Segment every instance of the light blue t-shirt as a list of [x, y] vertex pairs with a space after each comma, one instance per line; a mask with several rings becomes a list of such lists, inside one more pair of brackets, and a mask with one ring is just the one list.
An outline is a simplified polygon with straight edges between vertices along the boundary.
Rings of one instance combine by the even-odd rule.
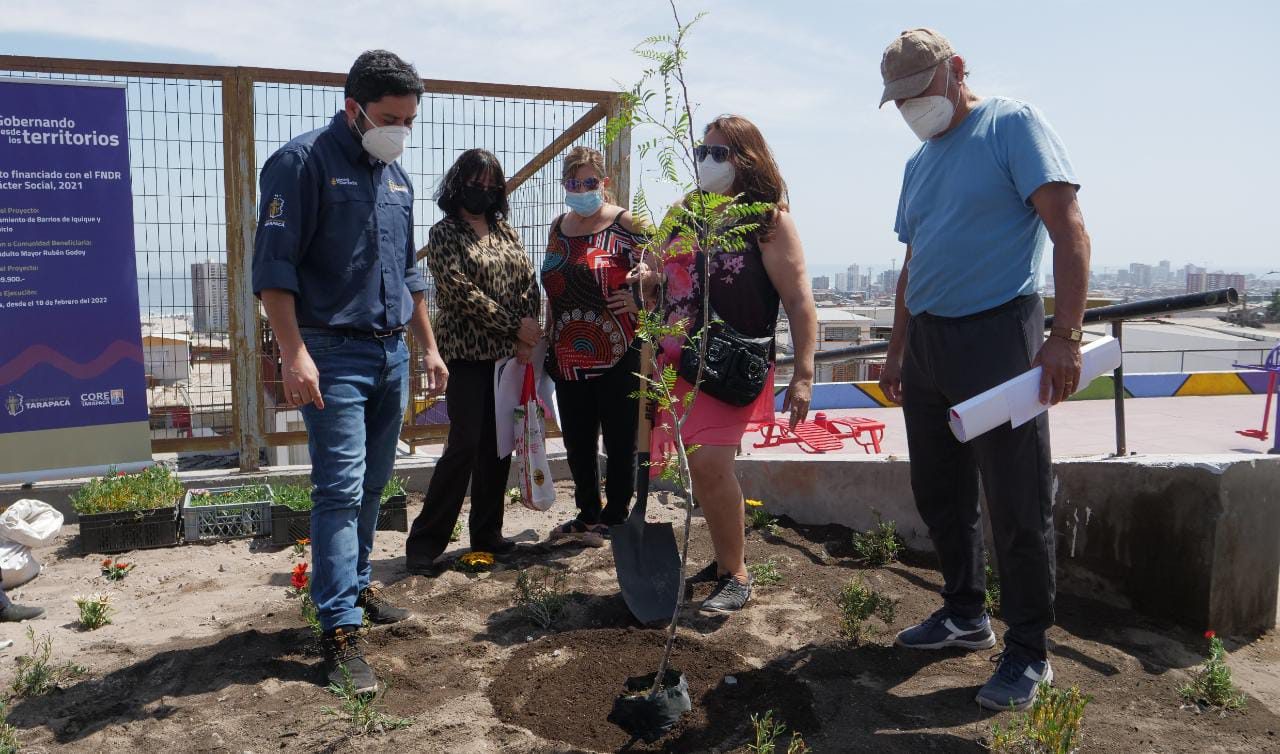
[[1062, 142], [1042, 114], [1030, 104], [994, 96], [979, 103], [960, 124], [944, 136], [926, 141], [907, 162], [895, 226], [899, 240], [912, 246], [906, 295], [907, 310], [914, 315], [926, 312], [943, 317], [960, 317], [989, 309], [1036, 290], [1037, 275], [1047, 233], [1029, 198], [1045, 183], [1062, 182], [1079, 185]]

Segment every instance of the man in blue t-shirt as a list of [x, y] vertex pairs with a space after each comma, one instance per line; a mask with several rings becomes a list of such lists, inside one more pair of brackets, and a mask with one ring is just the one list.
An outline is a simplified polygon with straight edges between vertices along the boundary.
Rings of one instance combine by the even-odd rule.
[[[894, 327], [881, 384], [887, 398], [903, 405], [910, 455], [913, 494], [937, 552], [944, 577], [943, 607], [923, 622], [898, 634], [897, 645], [916, 649], [988, 649], [997, 643], [984, 607], [984, 549], [978, 489], [979, 477], [985, 490], [1002, 588], [1002, 616], [1009, 625], [997, 670], [976, 697], [981, 706], [996, 710], [1025, 709], [1034, 701], [1038, 681], [1052, 681], [1045, 634], [1052, 623], [1055, 584], [1053, 506], [1047, 414], [1014, 429], [1007, 423], [965, 444], [949, 430], [949, 408], [1036, 366], [1042, 366], [1041, 402], [1055, 405], [1079, 388], [1081, 328], [1091, 247], [1076, 196], [1079, 185], [1063, 145], [1041, 113], [1029, 104], [1001, 97], [980, 98], [968, 87], [965, 64], [942, 35], [926, 28], [906, 31], [885, 50], [881, 67], [885, 87], [881, 104], [892, 100], [923, 145], [907, 162], [894, 229], [908, 250], [897, 293]], [[1056, 297], [1055, 326], [1046, 340], [1037, 280], [1045, 238], [1052, 239]]]

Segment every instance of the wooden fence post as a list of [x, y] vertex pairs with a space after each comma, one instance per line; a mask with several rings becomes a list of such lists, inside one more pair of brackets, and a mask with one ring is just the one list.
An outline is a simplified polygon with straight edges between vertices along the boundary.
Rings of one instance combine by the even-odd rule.
[[[626, 209], [631, 209], [630, 177], [631, 173], [630, 161], [631, 151], [631, 130], [629, 126], [622, 129], [611, 143], [607, 145], [605, 150], [606, 168], [617, 204]], [[610, 121], [620, 117], [622, 103], [620, 95], [614, 94], [607, 105], [607, 116]]]
[[253, 293], [251, 267], [254, 235], [256, 228], [256, 166], [254, 136], [254, 89], [252, 76], [246, 69], [233, 68], [222, 79], [224, 167], [227, 255], [227, 290], [229, 298], [229, 319], [234, 430], [241, 472], [256, 471], [260, 465], [260, 451], [264, 447], [263, 424], [263, 394], [259, 344], [259, 305]]

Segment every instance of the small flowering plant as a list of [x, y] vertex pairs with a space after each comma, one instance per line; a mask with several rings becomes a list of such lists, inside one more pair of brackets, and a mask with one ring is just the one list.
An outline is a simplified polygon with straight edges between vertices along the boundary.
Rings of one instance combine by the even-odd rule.
[[87, 595], [77, 595], [73, 598], [79, 611], [79, 624], [83, 630], [95, 630], [111, 622], [111, 616], [113, 609], [110, 604], [109, 595], [98, 593]]
[[293, 555], [296, 557], [305, 557], [306, 553], [306, 549], [310, 544], [310, 539], [308, 538], [297, 539], [293, 547]]
[[1207, 630], [1203, 636], [1210, 641], [1208, 657], [1191, 682], [1180, 689], [1179, 693], [1185, 700], [1199, 705], [1216, 707], [1226, 710], [1239, 710], [1245, 706], [1246, 698], [1238, 689], [1233, 682], [1230, 669], [1226, 662], [1227, 653], [1222, 642], [1213, 630]]
[[745, 514], [748, 525], [751, 529], [764, 529], [770, 533], [775, 533], [777, 519], [768, 512], [762, 501], [755, 499], [745, 499]]
[[323, 633], [318, 617], [318, 611], [310, 593], [310, 578], [308, 572], [308, 563], [302, 562], [295, 565], [291, 572], [290, 585], [287, 591], [289, 597], [300, 599], [300, 614], [315, 636], [319, 637]]
[[475, 573], [486, 572], [492, 569], [496, 562], [494, 555], [490, 553], [481, 551], [473, 551], [465, 554], [459, 558], [458, 563], [459, 570]]
[[308, 563], [302, 562], [295, 565], [291, 573], [290, 597], [294, 597], [301, 596], [302, 593], [309, 591], [309, 586]]
[[106, 558], [101, 563], [101, 575], [110, 581], [121, 581], [134, 568], [136, 564]]

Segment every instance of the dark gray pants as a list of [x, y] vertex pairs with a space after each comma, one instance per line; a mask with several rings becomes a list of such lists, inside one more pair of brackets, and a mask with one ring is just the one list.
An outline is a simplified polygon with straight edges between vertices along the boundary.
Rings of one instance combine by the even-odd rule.
[[985, 587], [983, 535], [978, 486], [980, 473], [990, 518], [1002, 591], [1002, 617], [1010, 627], [1005, 637], [1006, 647], [1043, 660], [1047, 649], [1045, 631], [1052, 625], [1055, 576], [1050, 451], [1047, 413], [1015, 429], [1006, 423], [967, 443], [960, 443], [948, 427], [949, 408], [1027, 370], [1043, 341], [1043, 306], [1037, 295], [1018, 298], [997, 308], [962, 318], [941, 318], [924, 313], [910, 319], [902, 378], [913, 493], [940, 560], [944, 581], [942, 593], [947, 606], [961, 616], [975, 618], [982, 614]]

